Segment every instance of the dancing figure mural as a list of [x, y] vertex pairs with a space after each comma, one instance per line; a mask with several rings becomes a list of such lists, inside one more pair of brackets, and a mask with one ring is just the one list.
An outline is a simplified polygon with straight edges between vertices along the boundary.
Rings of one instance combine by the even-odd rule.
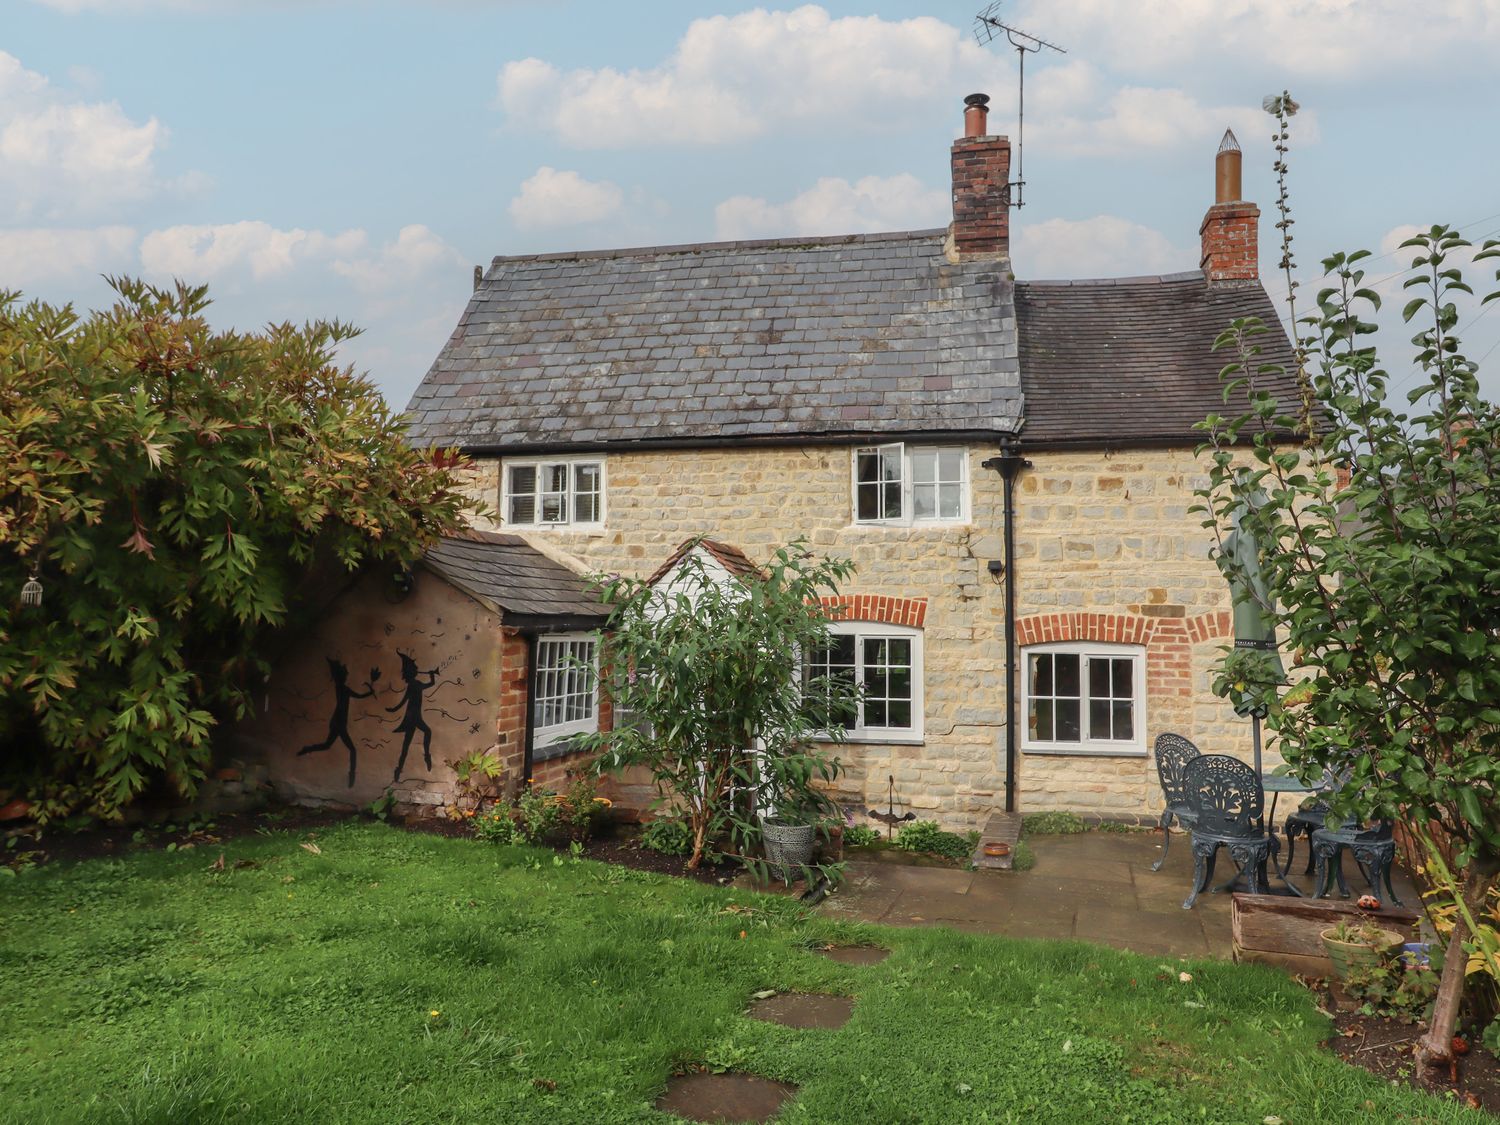
[[398, 650], [401, 663], [401, 676], [406, 686], [402, 700], [393, 707], [386, 708], [388, 714], [406, 708], [395, 730], [405, 733], [399, 759], [394, 770], [394, 780], [399, 782], [414, 733], [420, 730], [423, 735], [422, 749], [425, 766], [430, 773], [432, 766], [430, 747], [432, 731], [423, 718], [423, 694], [435, 685], [438, 671], [435, 667], [426, 673], [426, 683], [422, 682], [422, 676], [413, 658]]
[[381, 676], [378, 668], [371, 668], [365, 691], [353, 691], [348, 684], [348, 669], [342, 662], [326, 657], [333, 683], [335, 694], [334, 708], [328, 723], [328, 736], [323, 742], [303, 747], [297, 753], [298, 757], [330, 749], [335, 741], [341, 741], [348, 750], [349, 761], [347, 787], [353, 788], [356, 776], [356, 747], [349, 734], [349, 706], [352, 699], [371, 698], [374, 694], [374, 683]]

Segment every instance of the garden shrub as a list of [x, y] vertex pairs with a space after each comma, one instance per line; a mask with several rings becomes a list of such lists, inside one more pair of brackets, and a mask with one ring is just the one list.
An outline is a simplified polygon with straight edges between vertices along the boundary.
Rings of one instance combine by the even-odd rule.
[[958, 860], [969, 859], [978, 839], [978, 833], [962, 835], [944, 830], [934, 821], [919, 820], [910, 823], [899, 830], [895, 839], [896, 846], [907, 851], [930, 853]]
[[866, 825], [852, 825], [845, 828], [843, 834], [843, 841], [846, 847], [867, 847], [879, 844], [882, 837], [878, 830]]
[[664, 855], [688, 855], [692, 849], [692, 835], [688, 826], [681, 820], [670, 818], [660, 818], [650, 822], [641, 833], [640, 840], [641, 846]]
[[507, 809], [499, 808], [474, 816], [470, 822], [472, 831], [477, 839], [485, 842], [508, 845], [526, 842], [520, 830]]
[[1023, 832], [1032, 835], [1055, 835], [1084, 833], [1087, 829], [1087, 824], [1077, 814], [1065, 811], [1048, 811], [1028, 815], [1023, 818]]

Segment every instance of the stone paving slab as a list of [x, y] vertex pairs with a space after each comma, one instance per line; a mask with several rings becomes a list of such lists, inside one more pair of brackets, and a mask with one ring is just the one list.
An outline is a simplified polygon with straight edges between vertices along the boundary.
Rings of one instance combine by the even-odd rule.
[[1028, 838], [1038, 862], [1032, 871], [982, 871], [973, 873], [931, 868], [901, 868], [888, 864], [850, 863], [849, 879], [824, 907], [843, 915], [891, 925], [947, 925], [960, 930], [1028, 938], [1089, 940], [1154, 956], [1228, 956], [1230, 951], [1230, 896], [1202, 895], [1194, 911], [1182, 912], [1180, 904], [1189, 892], [1192, 872], [1190, 851], [1179, 838], [1162, 872], [1149, 870], [1161, 852], [1159, 833], [1090, 833], [1067, 836], [1041, 836]]

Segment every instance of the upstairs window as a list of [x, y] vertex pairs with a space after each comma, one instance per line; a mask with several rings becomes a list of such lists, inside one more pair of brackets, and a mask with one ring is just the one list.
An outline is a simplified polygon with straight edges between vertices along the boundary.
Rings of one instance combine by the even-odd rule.
[[506, 462], [502, 506], [507, 525], [522, 528], [569, 527], [596, 528], [604, 523], [604, 474], [602, 461], [595, 459], [544, 460]]
[[895, 443], [857, 448], [854, 452], [854, 518], [856, 523], [900, 525], [966, 521], [969, 517], [967, 451], [961, 447], [915, 446]]
[[1144, 753], [1143, 690], [1144, 651], [1138, 647], [1089, 643], [1071, 643], [1027, 648], [1024, 679], [1026, 726], [1023, 747], [1031, 751], [1127, 753]]

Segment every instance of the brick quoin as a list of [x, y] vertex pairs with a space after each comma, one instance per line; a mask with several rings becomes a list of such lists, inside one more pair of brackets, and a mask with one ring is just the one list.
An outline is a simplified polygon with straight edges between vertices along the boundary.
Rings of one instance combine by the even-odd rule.
[[821, 598], [821, 604], [835, 621], [873, 622], [923, 628], [928, 601], [924, 598], [907, 599], [872, 595], [840, 595], [842, 596]]

